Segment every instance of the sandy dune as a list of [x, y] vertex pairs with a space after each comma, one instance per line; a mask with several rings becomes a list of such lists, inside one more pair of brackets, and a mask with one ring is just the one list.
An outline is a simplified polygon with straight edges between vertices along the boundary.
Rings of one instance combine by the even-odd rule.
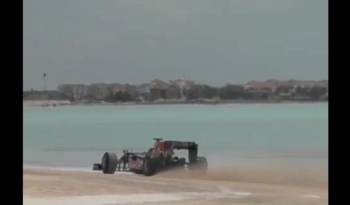
[[64, 170], [56, 170], [25, 168], [23, 172], [24, 194], [24, 205], [42, 205], [46, 204], [55, 205], [74, 205], [78, 204], [89, 205], [150, 204], [169, 204], [173, 205], [188, 204], [192, 205], [203, 204], [207, 205], [211, 204], [218, 205], [234, 204], [241, 205], [245, 204], [249, 205], [254, 204], [284, 205], [295, 204], [328, 204], [328, 195], [326, 186], [304, 186], [257, 183], [238, 182], [233, 180], [214, 180], [203, 176], [180, 173], [176, 171], [163, 173], [152, 177], [147, 177], [140, 175], [126, 174], [104, 175], [99, 172]]

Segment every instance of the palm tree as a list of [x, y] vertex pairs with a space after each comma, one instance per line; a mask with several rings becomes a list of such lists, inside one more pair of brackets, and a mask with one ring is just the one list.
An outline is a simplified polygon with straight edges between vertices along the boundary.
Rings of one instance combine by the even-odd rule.
[[46, 78], [47, 74], [45, 73], [43, 73], [42, 77], [43, 75], [43, 90], [46, 91]]

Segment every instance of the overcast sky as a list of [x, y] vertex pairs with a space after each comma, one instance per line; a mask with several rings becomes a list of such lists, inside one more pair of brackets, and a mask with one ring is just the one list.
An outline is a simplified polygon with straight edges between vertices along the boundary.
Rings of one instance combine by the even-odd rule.
[[252, 80], [264, 80], [272, 78], [283, 79], [308, 79], [315, 80], [328, 79], [328, 5], [326, 0], [24, 0], [24, 56], [23, 67], [24, 89], [43, 89], [42, 73], [47, 72], [47, 88], [56, 89], [57, 85], [65, 83], [82, 83], [105, 82], [136, 83], [147, 82], [156, 78], [167, 80], [181, 78], [189, 79], [214, 85], [222, 85], [227, 82], [240, 83]]

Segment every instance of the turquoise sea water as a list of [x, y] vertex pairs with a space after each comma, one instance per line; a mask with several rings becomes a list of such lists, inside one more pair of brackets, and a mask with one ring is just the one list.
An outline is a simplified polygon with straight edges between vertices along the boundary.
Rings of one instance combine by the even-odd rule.
[[119, 154], [126, 148], [133, 151], [146, 151], [153, 143], [152, 137], [160, 137], [166, 139], [196, 141], [199, 145], [199, 154], [208, 157], [209, 166], [214, 166], [220, 163], [227, 165], [269, 163], [278, 165], [283, 164], [309, 166], [326, 166], [328, 162], [328, 103], [291, 103], [289, 104], [238, 104], [216, 105], [147, 105], [113, 106], [66, 106], [50, 108], [36, 107], [24, 107], [23, 120], [23, 135], [24, 165], [33, 165], [77, 167], [91, 167], [92, 163], [99, 161], [104, 151], [113, 151]]

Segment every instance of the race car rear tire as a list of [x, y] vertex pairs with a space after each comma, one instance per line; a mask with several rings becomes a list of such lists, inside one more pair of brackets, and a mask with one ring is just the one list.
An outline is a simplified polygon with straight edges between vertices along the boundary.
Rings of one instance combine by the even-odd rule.
[[107, 152], [103, 155], [102, 160], [102, 170], [104, 174], [114, 174], [114, 173], [116, 170], [117, 165], [118, 161], [117, 156], [115, 153], [109, 152]]

